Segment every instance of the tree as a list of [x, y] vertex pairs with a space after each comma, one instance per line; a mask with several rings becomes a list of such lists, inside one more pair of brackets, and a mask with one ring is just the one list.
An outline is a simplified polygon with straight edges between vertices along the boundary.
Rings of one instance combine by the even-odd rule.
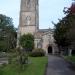
[[[74, 4], [72, 8], [72, 5], [67, 11], [63, 11], [67, 14], [66, 15], [63, 19], [62, 17], [62, 20], [58, 20], [60, 21], [56, 24], [55, 25], [54, 37], [56, 41], [56, 43], [59, 45], [57, 46], [66, 47], [68, 48], [72, 46], [74, 47], [75, 45], [75, 33], [74, 35], [75, 29], [75, 8]], [[73, 9], [74, 9], [74, 10], [73, 11]]]
[[70, 40], [66, 37], [67, 35], [67, 33], [70, 27], [69, 24], [68, 20], [66, 18], [65, 16], [63, 19], [59, 21], [60, 22], [55, 25], [54, 37], [56, 41], [56, 42], [58, 45], [59, 46], [65, 47], [66, 46], [70, 45]]
[[21, 47], [25, 49], [27, 51], [32, 51], [32, 50], [34, 47], [34, 36], [31, 34], [25, 34], [21, 36], [19, 42], [20, 40], [20, 43]]
[[16, 44], [16, 36], [17, 38], [16, 28], [14, 28], [12, 20], [13, 19], [4, 15], [0, 14], [0, 51], [9, 51], [11, 49], [15, 48]]
[[[71, 40], [71, 46], [73, 49], [75, 49], [75, 34], [74, 33], [75, 32], [75, 2], [73, 2], [70, 8], [68, 8], [68, 10], [64, 12], [67, 12], [67, 13], [66, 13], [67, 15], [66, 15], [69, 22], [70, 22], [70, 28], [69, 31], [67, 32], [67, 36]], [[67, 11], [68, 11], [68, 12]]]

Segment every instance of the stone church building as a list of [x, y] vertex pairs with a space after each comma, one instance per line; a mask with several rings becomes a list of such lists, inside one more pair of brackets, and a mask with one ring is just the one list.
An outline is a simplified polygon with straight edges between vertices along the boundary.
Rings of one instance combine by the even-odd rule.
[[45, 54], [52, 53], [53, 54], [57, 52], [58, 51], [57, 46], [54, 42], [55, 41], [53, 35], [53, 29], [48, 28], [50, 29], [39, 29], [39, 0], [21, 0], [20, 14], [20, 18], [18, 30], [18, 39], [21, 35], [25, 34], [30, 33], [34, 35], [35, 39], [34, 38], [35, 47], [33, 48], [40, 48], [45, 49], [43, 50], [47, 53]]

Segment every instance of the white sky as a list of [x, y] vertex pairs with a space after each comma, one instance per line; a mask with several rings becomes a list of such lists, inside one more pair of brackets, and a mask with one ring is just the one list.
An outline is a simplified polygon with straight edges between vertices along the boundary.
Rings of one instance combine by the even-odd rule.
[[[63, 11], [64, 7], [70, 7], [72, 2], [72, 0], [39, 0], [39, 22], [40, 28], [41, 28], [45, 29], [50, 27], [53, 28], [53, 24], [50, 22], [54, 21], [56, 24], [58, 22], [58, 18], [62, 19], [60, 18], [64, 17], [64, 15]], [[13, 18], [13, 20], [15, 27], [18, 27], [19, 23], [19, 19], [20, 7], [20, 0], [0, 0], [0, 14], [4, 14], [5, 15]]]

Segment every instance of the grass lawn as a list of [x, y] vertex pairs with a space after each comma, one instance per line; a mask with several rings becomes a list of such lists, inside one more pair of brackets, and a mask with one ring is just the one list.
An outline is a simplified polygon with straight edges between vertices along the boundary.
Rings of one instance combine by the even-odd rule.
[[36, 57], [32, 58], [33, 57], [29, 58], [31, 62], [30, 64], [26, 65], [25, 64], [25, 69], [22, 71], [21, 72], [19, 68], [15, 68], [18, 66], [16, 65], [17, 66], [9, 65], [8, 65], [0, 69], [0, 75], [44, 75], [45, 71], [45, 69], [47, 62], [47, 57]]
[[71, 61], [74, 62], [75, 62], [75, 56], [65, 56], [66, 59]]

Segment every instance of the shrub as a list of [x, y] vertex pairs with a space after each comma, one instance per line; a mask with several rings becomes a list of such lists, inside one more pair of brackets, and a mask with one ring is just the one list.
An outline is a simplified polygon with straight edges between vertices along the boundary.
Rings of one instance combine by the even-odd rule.
[[28, 33], [29, 34], [25, 34], [20, 37], [19, 42], [20, 46], [26, 51], [32, 51], [32, 50], [34, 47], [34, 36], [32, 34]]
[[30, 56], [33, 57], [40, 57], [45, 56], [45, 51], [43, 49], [39, 48], [38, 49], [34, 49], [31, 53]]
[[12, 63], [16, 63], [22, 65], [29, 63], [28, 62], [28, 57], [27, 53], [19, 48], [17, 48], [16, 50], [15, 48], [15, 53], [10, 53], [9, 55], [9, 59], [8, 60], [10, 64]]

